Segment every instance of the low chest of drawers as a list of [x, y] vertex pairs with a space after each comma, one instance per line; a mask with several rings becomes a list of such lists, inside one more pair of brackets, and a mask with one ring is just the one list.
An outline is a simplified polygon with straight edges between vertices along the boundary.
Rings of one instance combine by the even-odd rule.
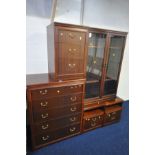
[[[52, 142], [55, 142], [64, 138], [79, 134], [82, 130], [82, 116], [83, 100], [84, 80], [74, 81], [67, 82], [67, 86], [65, 82], [55, 82], [51, 80], [48, 79], [48, 75], [43, 75], [43, 79], [47, 77], [47, 79], [46, 83], [42, 83], [35, 81], [36, 83], [35, 84], [30, 80], [33, 75], [28, 77], [27, 78], [29, 82], [27, 85], [27, 101], [28, 105], [29, 121], [30, 125], [32, 134], [32, 144], [34, 149], [39, 148], [39, 147]], [[34, 76], [35, 79], [38, 76]]]

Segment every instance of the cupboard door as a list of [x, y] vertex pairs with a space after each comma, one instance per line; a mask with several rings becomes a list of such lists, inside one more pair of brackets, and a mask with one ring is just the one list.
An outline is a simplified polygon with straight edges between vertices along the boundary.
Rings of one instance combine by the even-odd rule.
[[86, 85], [85, 94], [85, 98], [89, 98], [98, 97], [100, 96], [100, 89], [102, 74], [102, 68], [104, 56], [104, 51], [106, 36], [104, 33], [91, 33], [90, 31], [89, 35], [88, 50], [87, 62], [86, 71]]
[[125, 40], [125, 37], [123, 36], [118, 36], [115, 35], [111, 36], [110, 40], [110, 44], [108, 52], [108, 60], [106, 69], [106, 73], [104, 85], [104, 92], [103, 90], [104, 95], [115, 94], [116, 94], [118, 82], [119, 75], [122, 59], [123, 52]]
[[56, 42], [57, 52], [56, 50], [57, 64], [57, 72], [59, 78], [60, 76], [60, 79], [69, 79], [80, 78], [84, 77], [85, 59], [85, 51], [86, 37], [86, 33], [84, 32], [70, 30], [66, 30], [60, 29], [57, 34], [58, 36]]

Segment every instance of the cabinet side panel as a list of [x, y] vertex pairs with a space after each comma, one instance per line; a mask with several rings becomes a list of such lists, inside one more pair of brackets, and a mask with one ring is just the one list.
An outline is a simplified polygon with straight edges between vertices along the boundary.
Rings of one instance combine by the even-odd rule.
[[47, 27], [47, 41], [48, 55], [48, 70], [50, 74], [55, 72], [55, 63], [54, 65], [55, 60], [54, 62], [55, 58], [54, 51], [55, 51], [54, 40], [54, 24], [52, 23], [48, 26]]

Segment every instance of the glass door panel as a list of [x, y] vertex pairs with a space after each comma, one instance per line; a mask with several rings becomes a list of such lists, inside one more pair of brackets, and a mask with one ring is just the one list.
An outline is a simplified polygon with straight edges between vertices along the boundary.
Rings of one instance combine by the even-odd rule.
[[118, 78], [120, 67], [121, 60], [122, 56], [123, 49], [125, 38], [126, 37], [120, 36], [112, 36], [111, 38], [109, 50], [108, 64], [107, 65], [106, 76], [104, 86], [104, 95], [113, 94], [115, 94], [117, 90]]
[[89, 98], [98, 97], [100, 96], [100, 86], [102, 74], [102, 67], [103, 61], [104, 49], [105, 45], [106, 35], [102, 33], [89, 33], [88, 53], [86, 71], [86, 83], [85, 94], [85, 98]]

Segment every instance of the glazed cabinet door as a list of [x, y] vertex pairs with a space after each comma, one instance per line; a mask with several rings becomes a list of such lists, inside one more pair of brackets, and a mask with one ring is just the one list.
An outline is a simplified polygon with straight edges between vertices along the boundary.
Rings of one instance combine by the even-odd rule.
[[105, 95], [116, 94], [120, 70], [121, 69], [121, 65], [123, 54], [124, 47], [125, 43], [125, 36], [111, 35], [110, 38], [109, 43], [110, 43], [108, 48], [107, 55], [107, 62], [106, 66], [105, 77], [103, 87], [103, 95]]
[[85, 74], [85, 70], [84, 72], [85, 66], [85, 57], [86, 53], [85, 52], [86, 36], [86, 32], [84, 32], [79, 30], [77, 31], [73, 29], [69, 29], [57, 28], [56, 31], [56, 65], [56, 73], [59, 79], [68, 79], [83, 78]]
[[87, 63], [86, 70], [86, 82], [85, 93], [85, 97], [86, 99], [90, 98], [99, 97], [100, 95], [100, 88], [102, 76], [102, 70], [104, 58], [104, 53], [106, 38], [106, 34], [102, 33], [99, 33], [89, 32], [88, 49]]

